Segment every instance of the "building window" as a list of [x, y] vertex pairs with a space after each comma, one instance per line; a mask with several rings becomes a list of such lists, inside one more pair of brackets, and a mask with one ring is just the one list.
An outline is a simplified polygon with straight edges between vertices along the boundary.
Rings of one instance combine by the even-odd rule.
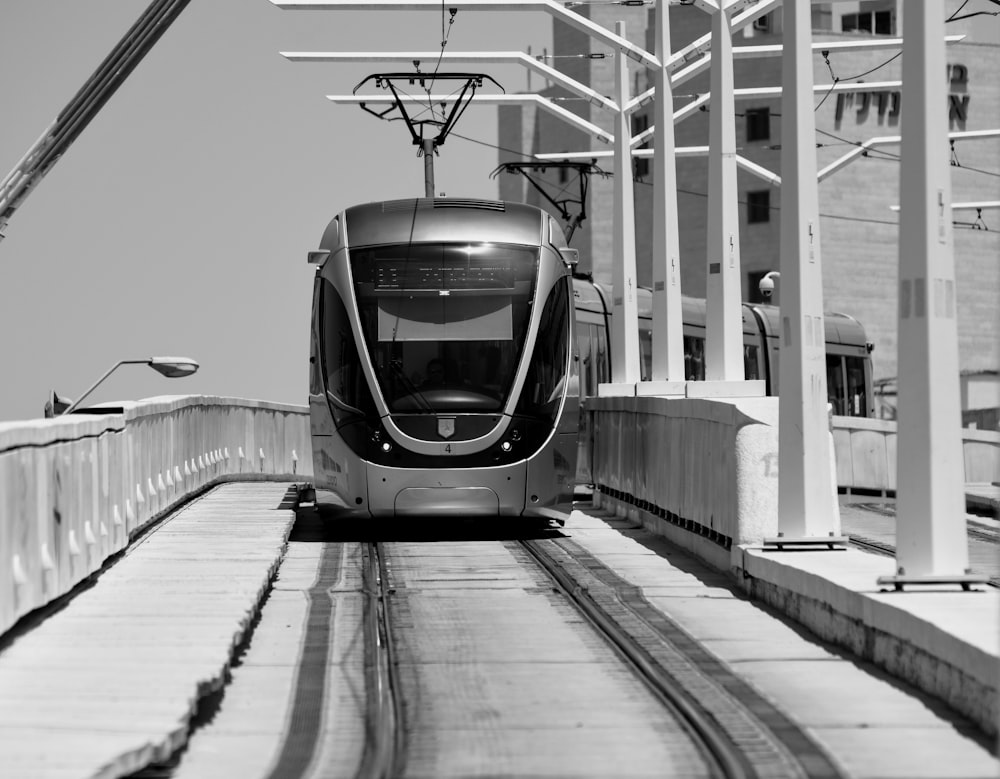
[[746, 127], [746, 141], [760, 141], [770, 139], [770, 109], [766, 107], [764, 108], [749, 109], [745, 111]]
[[841, 19], [841, 27], [843, 32], [866, 32], [870, 34], [893, 35], [893, 15], [890, 10], [884, 11], [870, 11], [848, 14], [844, 14]]
[[766, 33], [771, 31], [771, 14], [769, 13], [761, 16], [754, 20], [752, 24], [753, 30]]
[[[643, 157], [633, 157], [634, 177], [639, 180], [642, 180], [649, 175], [650, 167], [649, 158]], [[632, 132], [633, 138], [648, 129], [649, 125], [649, 117], [647, 113], [642, 115], [634, 115], [632, 118]], [[649, 149], [649, 142], [644, 142], [636, 148], [643, 149]]]
[[747, 219], [748, 223], [761, 223], [770, 221], [770, 190], [762, 190], [747, 193]]

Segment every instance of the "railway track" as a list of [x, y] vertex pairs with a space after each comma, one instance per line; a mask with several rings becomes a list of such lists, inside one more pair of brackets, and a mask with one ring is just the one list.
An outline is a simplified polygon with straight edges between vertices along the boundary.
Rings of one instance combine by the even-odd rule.
[[[821, 676], [840, 664], [827, 652], [793, 649], [785, 631], [744, 621], [752, 606], [732, 608], [733, 592], [695, 573], [709, 589], [703, 594], [685, 564], [670, 563], [582, 526], [579, 541], [560, 531], [469, 522], [360, 524], [314, 519], [297, 523], [279, 571], [261, 605], [260, 618], [235, 657], [226, 686], [217, 692], [184, 749], [134, 775], [146, 779], [192, 779], [212, 775], [283, 777], [446, 777], [556, 775], [582, 777], [671, 775], [690, 777], [831, 777], [865, 775], [837, 740], [846, 722], [867, 734], [867, 712], [842, 720], [840, 691], [820, 682], [819, 715], [795, 701], [802, 665], [812, 665]], [[761, 640], [783, 654], [761, 666]], [[622, 560], [631, 582], [604, 563], [604, 559]], [[733, 650], [730, 640], [758, 644]], [[939, 775], [980, 775], [960, 770]], [[789, 674], [784, 662], [801, 666]]]
[[393, 655], [392, 631], [388, 600], [391, 594], [383, 547], [380, 542], [369, 542], [363, 546], [363, 585], [366, 596], [365, 606], [366, 686], [368, 691], [365, 728], [367, 735], [361, 765], [357, 774], [358, 779], [386, 779], [400, 775], [405, 754], [405, 735], [402, 729], [397, 668]]
[[[847, 775], [843, 756], [790, 715], [703, 646], [683, 626], [650, 602], [641, 590], [561, 531], [488, 527], [480, 523], [455, 521], [417, 525], [317, 522], [309, 533], [292, 533], [302, 555], [319, 561], [303, 589], [308, 605], [284, 731], [264, 776], [287, 778], [323, 776], [389, 777], [459, 777], [556, 773], [584, 777], [662, 774], [719, 779], [838, 777]], [[873, 541], [868, 549], [892, 555], [892, 546]], [[182, 759], [176, 779], [186, 779]]]
[[[571, 540], [560, 537], [477, 542], [488, 555], [500, 553], [489, 548], [499, 544], [529, 569], [527, 575], [535, 578], [542, 572], [562, 598], [603, 638], [666, 710], [676, 729], [697, 745], [704, 762], [699, 776], [750, 779], [758, 777], [842, 777], [839, 767], [806, 732], [693, 640], [678, 626], [651, 605], [640, 592]], [[365, 545], [366, 634], [373, 649], [365, 661], [369, 703], [365, 755], [358, 777], [408, 776], [406, 751], [407, 733], [421, 716], [419, 702], [400, 700], [401, 691], [425, 689], [427, 682], [411, 678], [400, 681], [399, 657], [394, 646], [394, 620], [404, 614], [404, 635], [413, 630], [416, 607], [408, 601], [407, 585], [393, 583], [387, 570], [397, 544], [370, 543]], [[431, 658], [414, 656], [413, 649], [419, 642], [408, 636], [407, 674], [417, 673]], [[449, 575], [447, 568], [421, 570], [422, 582]]]
[[638, 588], [630, 584], [573, 541], [561, 540], [526, 540], [521, 543], [596, 628], [701, 744], [713, 767], [713, 775], [730, 779], [758, 777], [842, 777], [839, 768], [809, 735], [685, 633], [682, 628], [650, 604]]
[[[875, 539], [860, 534], [850, 533], [850, 545], [867, 552], [884, 556], [895, 557], [896, 553], [895, 545], [884, 540]], [[984, 545], [995, 556], [1000, 543], [1000, 534], [995, 530], [969, 524], [966, 530], [970, 545]], [[895, 520], [896, 514], [894, 506], [876, 502], [851, 504], [856, 508]], [[1000, 588], [1000, 576], [990, 572], [988, 585]]]

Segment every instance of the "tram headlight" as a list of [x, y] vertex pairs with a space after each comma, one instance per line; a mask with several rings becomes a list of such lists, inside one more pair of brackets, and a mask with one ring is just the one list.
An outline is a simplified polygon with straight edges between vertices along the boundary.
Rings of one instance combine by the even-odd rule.
[[392, 450], [392, 443], [386, 441], [381, 444], [381, 448], [383, 452], [388, 453]]
[[512, 445], [510, 441], [503, 441], [500, 446], [504, 452], [510, 452], [512, 449]]

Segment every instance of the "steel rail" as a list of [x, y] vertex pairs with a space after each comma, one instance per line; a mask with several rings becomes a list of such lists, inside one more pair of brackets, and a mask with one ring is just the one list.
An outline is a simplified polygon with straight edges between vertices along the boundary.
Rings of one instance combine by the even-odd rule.
[[365, 606], [366, 640], [365, 645], [365, 669], [367, 690], [366, 731], [368, 735], [357, 776], [366, 779], [387, 779], [401, 775], [405, 748], [401, 709], [398, 692], [400, 688], [397, 677], [387, 595], [389, 591], [384, 549], [382, 542], [369, 542], [364, 545], [363, 590], [366, 595]]
[[[862, 551], [883, 556], [896, 557], [896, 549], [894, 545], [881, 541], [849, 534], [849, 543]], [[966, 531], [970, 538], [995, 545], [998, 543], [996, 536], [988, 532], [971, 528]], [[991, 587], [1000, 588], [1000, 577], [991, 576], [986, 583]]]
[[600, 608], [578, 582], [533, 540], [521, 540], [521, 544], [586, 618], [602, 633], [619, 655], [625, 659], [661, 702], [677, 716], [679, 722], [700, 745], [719, 774], [727, 779], [750, 779], [757, 775], [737, 747], [721, 735], [713, 718], [699, 709], [678, 686], [629, 634]]

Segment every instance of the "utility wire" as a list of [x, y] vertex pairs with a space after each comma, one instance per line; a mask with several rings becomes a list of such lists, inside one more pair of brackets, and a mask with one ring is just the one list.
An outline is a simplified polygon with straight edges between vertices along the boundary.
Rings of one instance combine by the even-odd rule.
[[[446, 29], [445, 20], [445, 0], [442, 0], [441, 13], [442, 35], [442, 39], [440, 43], [441, 49], [432, 75], [436, 77], [443, 59], [443, 55], [449, 39], [452, 26], [454, 23], [457, 12], [456, 8], [450, 9], [450, 17]], [[426, 86], [427, 101], [428, 108], [431, 112], [431, 117], [436, 120], [436, 115], [432, 104], [431, 93], [434, 81], [433, 76]], [[443, 121], [445, 116], [443, 110], [441, 116]]]
[[[963, 20], [981, 15], [994, 16], [1000, 15], [1000, 11], [977, 11], [962, 15], [959, 15], [968, 3], [968, 0], [965, 0], [962, 4], [946, 21], [946, 23]], [[996, 0], [988, 0], [995, 5], [1000, 5], [1000, 1]]]
[[[456, 137], [469, 142], [529, 159], [534, 159], [533, 155], [500, 146], [456, 133], [451, 133]], [[819, 215], [828, 218], [867, 223], [897, 225], [899, 222], [824, 214]], [[709, 198], [707, 193], [678, 188], [677, 193], [704, 199]], [[652, 187], [653, 183], [638, 179], [633, 177], [633, 182], [643, 186]], [[770, 206], [770, 210], [780, 211], [780, 207]], [[614, 174], [607, 173], [609, 178]], [[745, 205], [745, 201], [738, 201]]]
[[833, 82], [830, 87], [813, 111], [817, 111], [822, 106], [838, 84], [843, 81], [854, 81], [862, 78], [883, 68], [902, 55], [902, 50], [875, 67], [862, 73], [849, 77], [841, 78], [835, 74], [829, 59], [829, 51], [825, 50], [821, 52], [830, 73]]

